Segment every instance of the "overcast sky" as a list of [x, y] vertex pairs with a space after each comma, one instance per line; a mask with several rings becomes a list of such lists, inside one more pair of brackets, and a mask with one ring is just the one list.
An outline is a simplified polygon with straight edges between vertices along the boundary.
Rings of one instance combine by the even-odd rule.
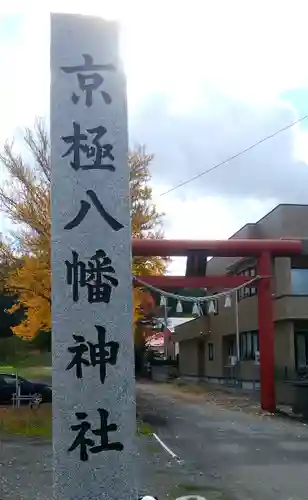
[[[218, 169], [164, 196], [159, 195], [185, 180], [205, 170], [308, 113], [308, 72], [306, 42], [306, 1], [288, 1], [198, 1], [100, 1], [98, 7], [85, 10], [84, 1], [38, 1], [14, 1], [8, 7], [0, 6], [0, 141], [17, 134], [21, 127], [32, 124], [36, 115], [49, 116], [49, 10], [88, 13], [120, 19], [122, 27], [122, 52], [128, 80], [129, 134], [131, 146], [140, 143], [146, 144], [148, 152], [156, 154], [152, 172], [155, 200], [166, 215], [166, 236], [174, 238], [226, 238], [247, 222], [254, 222], [279, 202], [308, 203], [308, 120], [303, 122]], [[175, 264], [174, 272], [181, 269]]]

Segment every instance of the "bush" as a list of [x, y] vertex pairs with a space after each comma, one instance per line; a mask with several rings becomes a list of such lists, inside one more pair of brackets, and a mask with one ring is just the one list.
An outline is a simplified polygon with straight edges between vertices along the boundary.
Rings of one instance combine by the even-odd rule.
[[41, 352], [51, 352], [51, 331], [44, 331], [45, 330], [38, 332], [38, 333], [33, 339], [30, 344], [35, 348], [36, 348]]
[[24, 358], [29, 354], [29, 346], [28, 342], [24, 341], [20, 338], [13, 335], [12, 337], [6, 338], [0, 338], [0, 363], [4, 364], [5, 363], [11, 363]]

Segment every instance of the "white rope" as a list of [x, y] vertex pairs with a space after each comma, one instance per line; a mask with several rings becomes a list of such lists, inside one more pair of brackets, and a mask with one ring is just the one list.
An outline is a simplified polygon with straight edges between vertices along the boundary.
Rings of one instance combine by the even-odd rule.
[[223, 297], [227, 295], [231, 295], [232, 293], [244, 288], [258, 280], [262, 278], [261, 276], [256, 276], [252, 279], [239, 286], [232, 289], [229, 289], [223, 292], [220, 292], [212, 296], [200, 297], [183, 296], [174, 294], [157, 288], [145, 282], [141, 279], [139, 277], [133, 276], [133, 279], [141, 285], [146, 287], [154, 292], [159, 294], [165, 297], [172, 298], [184, 302], [194, 302], [192, 303], [201, 302], [205, 302], [218, 299], [218, 298]]

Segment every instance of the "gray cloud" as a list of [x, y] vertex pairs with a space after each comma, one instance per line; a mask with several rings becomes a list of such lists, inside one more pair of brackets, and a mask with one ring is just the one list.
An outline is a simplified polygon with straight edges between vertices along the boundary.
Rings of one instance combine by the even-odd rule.
[[[157, 95], [145, 102], [138, 112], [130, 112], [130, 139], [132, 144], [138, 141], [146, 144], [148, 151], [155, 153], [155, 161], [153, 165], [153, 179], [155, 183], [172, 187], [226, 159], [298, 118], [292, 109], [278, 104], [262, 108], [238, 101], [204, 87], [204, 101], [198, 108], [188, 112], [176, 112], [172, 109], [170, 96]], [[289, 129], [218, 169], [177, 190], [177, 196], [213, 196], [273, 199], [279, 202], [308, 203], [308, 165], [294, 159], [294, 129]]]

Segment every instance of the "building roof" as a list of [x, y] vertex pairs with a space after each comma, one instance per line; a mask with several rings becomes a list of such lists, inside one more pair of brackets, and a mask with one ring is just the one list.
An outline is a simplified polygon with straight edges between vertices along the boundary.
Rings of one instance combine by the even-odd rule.
[[266, 219], [267, 219], [272, 216], [275, 212], [280, 211], [283, 207], [287, 211], [294, 210], [299, 211], [303, 211], [300, 209], [304, 209], [305, 213], [306, 211], [308, 217], [308, 204], [296, 204], [286, 203], [282, 203], [277, 205], [258, 220], [256, 222], [252, 223], [247, 223], [243, 226], [237, 231], [227, 239], [242, 238], [243, 236], [242, 234], [245, 229], [245, 232], [251, 228], [253, 233], [255, 228], [255, 227], [261, 223]]
[[[229, 239], [264, 239], [271, 238], [275, 239], [288, 238], [297, 238], [301, 239], [308, 238], [308, 205], [300, 204], [279, 204], [257, 221], [258, 222], [246, 224], [233, 234]], [[244, 259], [240, 257], [212, 257], [207, 264], [207, 275], [227, 273], [236, 264]]]
[[154, 333], [152, 336], [148, 337], [147, 342], [146, 342], [148, 346], [153, 348], [156, 347], [160, 347], [164, 346], [164, 340], [165, 336], [163, 332], [157, 332], [159, 333]]
[[[168, 318], [168, 324], [167, 322], [168, 329], [170, 332], [174, 332], [174, 329], [178, 326], [193, 320], [196, 318], [194, 317], [172, 317]], [[159, 318], [157, 319], [163, 323], [164, 323], [164, 318]]]

